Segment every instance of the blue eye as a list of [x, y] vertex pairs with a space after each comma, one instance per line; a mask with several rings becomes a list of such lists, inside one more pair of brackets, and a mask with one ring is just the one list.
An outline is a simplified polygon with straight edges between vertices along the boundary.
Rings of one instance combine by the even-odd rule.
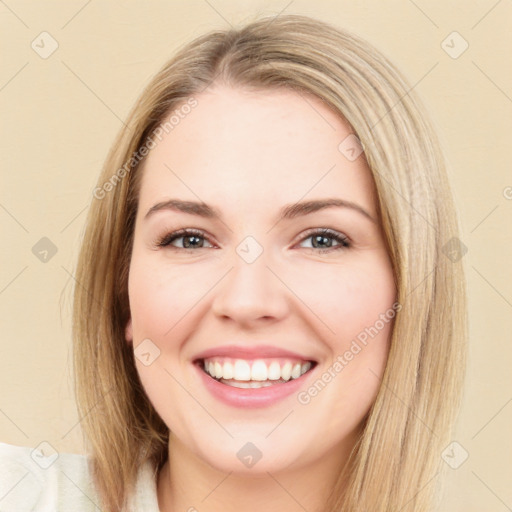
[[[350, 247], [350, 243], [348, 237], [340, 233], [330, 229], [318, 229], [309, 233], [302, 241], [310, 239], [312, 240], [312, 249], [320, 249], [316, 252], [324, 253], [343, 249]], [[333, 246], [329, 240], [334, 240], [338, 245]]]
[[[173, 249], [190, 251], [191, 250], [206, 248], [203, 241], [207, 240], [202, 231], [193, 229], [182, 229], [165, 235], [158, 240], [156, 245], [159, 247], [165, 247], [172, 246]], [[307, 235], [301, 239], [301, 243], [311, 238], [313, 244], [308, 248], [315, 249], [315, 252], [324, 253], [348, 248], [350, 245], [349, 239], [343, 234], [330, 229], [325, 228], [310, 231]], [[182, 247], [174, 246], [173, 242], [182, 239]], [[332, 240], [336, 245], [334, 246]]]
[[163, 247], [170, 246], [172, 242], [179, 239], [183, 239], [183, 247], [173, 247], [176, 249], [182, 249], [187, 250], [197, 248], [203, 248], [203, 242], [206, 238], [203, 236], [203, 232], [196, 230], [188, 229], [185, 229], [177, 231], [164, 235], [157, 243], [158, 246]]

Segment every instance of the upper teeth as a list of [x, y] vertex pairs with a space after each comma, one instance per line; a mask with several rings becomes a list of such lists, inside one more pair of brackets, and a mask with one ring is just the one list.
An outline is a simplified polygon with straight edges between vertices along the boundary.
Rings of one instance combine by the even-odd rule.
[[256, 381], [277, 380], [282, 379], [286, 381], [297, 378], [306, 372], [311, 368], [311, 362], [293, 362], [289, 360], [274, 360], [267, 362], [263, 360], [258, 360], [250, 361], [242, 359], [210, 358], [203, 361], [204, 369], [208, 374], [217, 379], [233, 379], [241, 381]]

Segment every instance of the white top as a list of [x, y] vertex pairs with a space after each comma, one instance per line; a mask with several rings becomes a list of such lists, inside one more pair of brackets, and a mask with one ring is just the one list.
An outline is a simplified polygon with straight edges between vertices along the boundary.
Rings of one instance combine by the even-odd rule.
[[[56, 453], [49, 443], [43, 442], [36, 449], [0, 443], [0, 512], [94, 512], [100, 512], [98, 496], [93, 486], [88, 467], [88, 456], [76, 454]], [[148, 460], [139, 470], [134, 494], [129, 506], [129, 512], [159, 512], [156, 485], [156, 470]]]

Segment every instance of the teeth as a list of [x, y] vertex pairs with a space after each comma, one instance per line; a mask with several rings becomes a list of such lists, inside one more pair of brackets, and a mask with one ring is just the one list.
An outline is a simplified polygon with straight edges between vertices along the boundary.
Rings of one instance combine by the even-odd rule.
[[298, 363], [294, 365], [291, 371], [291, 378], [295, 379], [301, 376], [301, 365], [302, 364]]
[[268, 369], [268, 374], [267, 378], [270, 380], [277, 380], [281, 378], [281, 368], [279, 363], [275, 361], [270, 364], [270, 365]]
[[220, 381], [230, 381], [229, 384], [238, 387], [248, 388], [251, 387], [262, 387], [274, 384], [270, 381], [278, 381], [285, 382], [292, 379], [296, 379], [311, 369], [312, 363], [308, 361], [301, 362], [286, 360], [275, 360], [268, 364], [262, 359], [251, 362], [241, 359], [212, 358], [203, 362], [203, 366], [206, 373]]
[[247, 381], [251, 380], [251, 368], [247, 361], [241, 360], [236, 360], [234, 367], [234, 379], [242, 381]]
[[260, 360], [256, 360], [253, 364], [251, 368], [251, 381], [266, 381], [268, 377], [267, 367], [264, 361]]
[[301, 375], [307, 372], [311, 367], [311, 362], [307, 362], [301, 366]]
[[215, 376], [217, 378], [221, 378], [223, 375], [223, 371], [222, 367], [219, 362], [215, 362], [214, 364]]
[[290, 362], [288, 362], [282, 367], [281, 372], [281, 374], [282, 378], [286, 381], [290, 380], [291, 377], [292, 365]]
[[242, 388], [258, 388], [271, 386], [273, 385], [270, 381], [260, 382], [253, 381], [249, 382], [239, 382], [232, 380], [227, 380], [221, 379], [220, 382], [227, 384], [233, 387]]
[[222, 377], [226, 379], [233, 379], [234, 372], [233, 365], [229, 362], [225, 362], [222, 369]]

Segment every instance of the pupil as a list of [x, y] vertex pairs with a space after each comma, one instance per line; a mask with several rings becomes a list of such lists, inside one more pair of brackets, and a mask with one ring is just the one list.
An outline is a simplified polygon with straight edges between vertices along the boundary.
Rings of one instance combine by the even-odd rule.
[[325, 241], [331, 240], [329, 238], [322, 235], [317, 235], [313, 237], [313, 246], [316, 247], [319, 242], [322, 242], [326, 244], [329, 248], [331, 244]]
[[[199, 246], [197, 245], [201, 246], [202, 245], [197, 243], [200, 238], [194, 235], [191, 235], [184, 238], [184, 247]], [[190, 243], [188, 242], [192, 239], [193, 239], [197, 242], [195, 243]]]

